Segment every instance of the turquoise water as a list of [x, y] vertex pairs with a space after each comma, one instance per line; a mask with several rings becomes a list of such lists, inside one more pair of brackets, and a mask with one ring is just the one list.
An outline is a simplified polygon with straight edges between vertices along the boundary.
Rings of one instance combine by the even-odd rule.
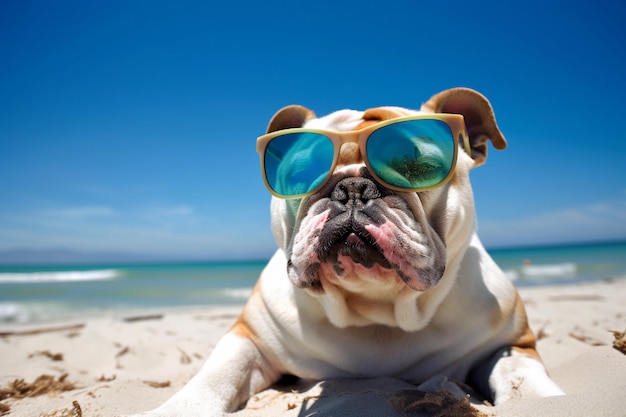
[[[116, 265], [111, 264], [78, 266], [74, 265], [36, 266], [0, 266], [0, 322], [31, 322], [69, 318], [81, 314], [96, 314], [116, 309], [141, 310], [165, 307], [186, 307], [214, 305], [244, 305], [266, 261], [215, 263], [175, 263]], [[620, 243], [586, 245], [495, 249], [489, 251], [499, 265], [519, 287], [626, 277], [626, 242]]]
[[534, 285], [539, 285], [567, 283], [615, 278], [622, 278], [626, 276], [626, 242], [617, 242], [614, 243], [536, 247], [489, 250], [490, 254], [499, 265], [519, 287]]
[[80, 266], [60, 265], [45, 267], [0, 267], [0, 323], [9, 321], [26, 322], [69, 318], [76, 313], [95, 314], [114, 309], [144, 310], [162, 307], [186, 307], [210, 305], [243, 305], [267, 261], [229, 263], [174, 263], [115, 265], [96, 265]]

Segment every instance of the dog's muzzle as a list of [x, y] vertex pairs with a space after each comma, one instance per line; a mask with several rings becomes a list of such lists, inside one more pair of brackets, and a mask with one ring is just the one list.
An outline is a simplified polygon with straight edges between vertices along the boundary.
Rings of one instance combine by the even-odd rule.
[[355, 271], [378, 269], [382, 279], [391, 277], [400, 280], [413, 289], [423, 291], [437, 284], [445, 268], [445, 251], [439, 251], [423, 228], [429, 227], [416, 219], [406, 200], [409, 196], [382, 187], [370, 178], [360, 175], [341, 178], [327, 189], [313, 196], [306, 203], [306, 213], [299, 226], [293, 242], [288, 271], [289, 278], [296, 286], [317, 291], [323, 291], [322, 275], [335, 282]]
[[331, 262], [335, 267], [337, 274], [343, 273], [341, 266], [337, 263], [339, 255], [350, 257], [352, 261], [370, 269], [375, 264], [379, 264], [385, 268], [391, 268], [390, 264], [384, 256], [381, 248], [373, 237], [367, 230], [366, 225], [378, 225], [385, 221], [380, 212], [380, 205], [373, 203], [382, 197], [381, 191], [372, 180], [361, 177], [348, 177], [337, 183], [331, 193], [329, 206], [330, 212], [326, 223], [319, 236], [318, 256], [321, 262]]

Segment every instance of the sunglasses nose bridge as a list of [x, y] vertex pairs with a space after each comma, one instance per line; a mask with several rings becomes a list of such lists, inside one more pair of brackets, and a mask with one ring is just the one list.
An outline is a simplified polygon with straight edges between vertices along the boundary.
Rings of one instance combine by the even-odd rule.
[[339, 140], [338, 144], [339, 150], [339, 154], [338, 165], [345, 165], [361, 163], [364, 160], [361, 154], [359, 142], [360, 136], [358, 132], [343, 132], [338, 135]]

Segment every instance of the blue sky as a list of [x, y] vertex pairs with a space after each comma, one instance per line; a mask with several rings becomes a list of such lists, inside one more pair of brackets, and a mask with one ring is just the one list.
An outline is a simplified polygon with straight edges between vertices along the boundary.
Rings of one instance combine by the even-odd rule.
[[341, 108], [365, 109], [387, 104], [415, 108], [435, 93], [458, 85], [477, 89], [489, 98], [510, 147], [504, 151], [491, 150], [486, 164], [472, 172], [480, 232], [485, 244], [492, 247], [626, 238], [625, 130], [626, 95], [626, 5], [623, 1], [587, 2], [419, 2], [414, 0], [385, 2], [327, 1], [308, 2], [102, 1], [3, 1], [0, 5], [0, 248], [58, 248], [150, 254], [165, 258], [267, 257], [275, 248], [269, 225], [269, 196], [260, 177], [255, 142], [276, 110], [290, 103], [302, 104], [322, 115]]

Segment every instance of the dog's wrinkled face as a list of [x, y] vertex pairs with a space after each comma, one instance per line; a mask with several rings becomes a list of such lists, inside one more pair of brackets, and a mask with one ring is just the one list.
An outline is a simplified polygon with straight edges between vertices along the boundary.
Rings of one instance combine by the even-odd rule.
[[[289, 258], [288, 273], [294, 285], [321, 292], [331, 284], [353, 292], [363, 292], [369, 286], [376, 288], [396, 288], [406, 285], [415, 290], [423, 291], [437, 284], [445, 269], [446, 253], [444, 232], [440, 220], [431, 224], [424, 211], [423, 205], [417, 193], [404, 193], [390, 190], [375, 181], [365, 166], [356, 146], [345, 145], [341, 150], [339, 164], [330, 181], [317, 193], [300, 201], [295, 214], [293, 233], [285, 248]], [[385, 108], [365, 112], [343, 111], [309, 122], [304, 126], [337, 130], [355, 130], [386, 119], [412, 114], [404, 109]]]
[[[357, 145], [350, 143], [342, 147], [338, 164], [330, 180], [315, 194], [299, 200], [282, 200], [274, 197], [272, 204], [272, 221], [275, 237], [288, 258], [288, 276], [295, 286], [306, 289], [313, 294], [341, 291], [343, 297], [365, 297], [371, 300], [392, 298], [404, 291], [423, 292], [436, 286], [446, 271], [447, 261], [465, 246], [472, 235], [474, 210], [468, 170], [485, 159], [486, 135], [480, 132], [472, 143], [474, 155], [470, 156], [460, 149], [454, 176], [449, 182], [438, 188], [423, 192], [400, 192], [388, 189], [374, 179], [364, 164]], [[269, 131], [292, 127], [301, 127], [346, 131], [355, 130], [386, 120], [420, 112], [391, 107], [371, 109], [365, 112], [343, 110], [317, 120], [311, 111], [293, 105], [278, 113], [270, 124]], [[484, 98], [471, 96], [469, 105], [470, 119], [481, 116], [492, 109]], [[435, 97], [421, 108], [423, 112], [440, 112], [441, 103], [433, 101]], [[487, 108], [473, 106], [478, 99], [485, 100]], [[459, 89], [467, 102], [467, 94], [478, 94], [470, 90]], [[458, 105], [458, 100], [443, 100], [449, 104]], [[504, 138], [498, 136], [501, 148], [505, 145]], [[467, 129], [472, 134], [472, 125]]]

